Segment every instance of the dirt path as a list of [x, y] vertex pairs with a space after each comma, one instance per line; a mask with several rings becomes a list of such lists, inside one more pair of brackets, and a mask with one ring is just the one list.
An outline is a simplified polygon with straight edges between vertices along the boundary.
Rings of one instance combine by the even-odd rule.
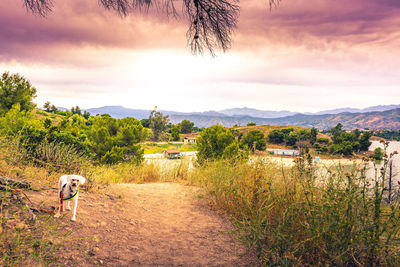
[[[129, 266], [255, 266], [257, 261], [250, 255], [242, 256], [246, 251], [243, 247], [235, 245], [230, 236], [220, 232], [228, 232], [233, 228], [225, 216], [211, 209], [207, 202], [202, 197], [202, 191], [197, 188], [171, 183], [154, 183], [152, 184], [121, 184], [112, 186], [110, 196], [82, 192], [80, 196], [77, 215], [77, 221], [73, 223], [69, 221], [71, 214], [67, 211], [61, 221], [61, 227], [59, 231], [71, 232], [67, 239], [71, 242], [70, 251], [66, 251], [59, 255], [59, 263], [63, 265], [77, 264], [82, 265]], [[40, 193], [31, 193], [36, 202], [42, 200], [50, 194], [57, 195], [56, 190], [47, 190]], [[55, 196], [52, 200], [44, 205], [55, 205]], [[120, 194], [123, 198], [114, 198]]]

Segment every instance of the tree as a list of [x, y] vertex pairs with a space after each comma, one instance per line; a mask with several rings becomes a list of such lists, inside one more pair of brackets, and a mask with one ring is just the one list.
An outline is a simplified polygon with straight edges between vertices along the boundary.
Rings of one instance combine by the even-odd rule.
[[282, 143], [284, 140], [285, 135], [282, 131], [278, 130], [273, 130], [268, 134], [268, 138], [269, 142], [273, 143], [278, 144]]
[[51, 104], [50, 111], [50, 112], [54, 113], [58, 113], [59, 111], [54, 104], [52, 106]]
[[250, 150], [254, 152], [256, 150], [254, 149], [261, 150], [265, 150], [266, 148], [266, 141], [264, 135], [264, 133], [258, 130], [253, 130], [249, 132], [248, 133], [241, 141], [242, 145], [247, 145], [247, 146]]
[[72, 107], [71, 109], [71, 113], [74, 114], [82, 115], [82, 112], [79, 106], [75, 106], [77, 107]]
[[189, 121], [190, 120], [183, 120], [182, 122], [178, 124], [180, 126], [182, 134], [183, 132], [184, 134], [193, 132], [194, 123]]
[[149, 126], [151, 130], [152, 128], [153, 134], [153, 139], [156, 141], [160, 140], [159, 139], [160, 134], [166, 130], [168, 122], [169, 122], [169, 117], [168, 115], [164, 116], [163, 115], [161, 112], [157, 112], [155, 107], [155, 109], [150, 113], [149, 120], [150, 124]]
[[141, 122], [143, 127], [148, 128], [150, 127], [150, 123], [149, 119], [143, 119], [139, 122]]
[[[203, 53], [206, 48], [213, 56], [215, 50], [218, 49], [225, 51], [230, 48], [232, 41], [232, 35], [238, 20], [240, 9], [236, 0], [183, 0], [181, 9], [184, 14], [179, 14], [175, 6], [175, 0], [101, 0], [97, 1], [106, 9], [116, 11], [120, 16], [125, 16], [134, 11], [147, 11], [151, 7], [156, 7], [167, 17], [171, 16], [175, 18], [183, 17], [188, 19], [189, 25], [186, 35], [193, 54]], [[52, 11], [53, 0], [23, 0], [26, 9], [41, 16], [45, 16]], [[270, 9], [277, 4], [280, 0], [269, 0]]]
[[179, 125], [172, 125], [170, 130], [171, 132], [171, 136], [173, 141], [178, 141], [180, 140], [180, 136], [179, 135], [181, 131], [181, 129]]
[[310, 141], [311, 145], [314, 145], [315, 141], [316, 143], [318, 133], [318, 129], [314, 127], [312, 127], [310, 131]]
[[[101, 162], [111, 164], [123, 161], [133, 161], [137, 163], [141, 162], [143, 159], [143, 149], [141, 148], [139, 143], [145, 140], [147, 136], [147, 132], [138, 120], [128, 117], [129, 118], [117, 119], [106, 116], [96, 116], [94, 117], [90, 117], [92, 124], [89, 134], [89, 138], [92, 145], [93, 152], [95, 153], [95, 158]], [[80, 115], [72, 115], [82, 119], [84, 124], [85, 120]]]
[[249, 122], [248, 121], [247, 126], [256, 126], [256, 123], [254, 122]]
[[87, 111], [84, 111], [83, 116], [86, 120], [87, 119], [89, 118], [91, 114]]
[[22, 76], [18, 74], [9, 74], [9, 72], [4, 72], [0, 79], [0, 115], [3, 115], [11, 109], [13, 105], [19, 103], [21, 111], [29, 111], [33, 109], [36, 105], [31, 100], [36, 97], [36, 89], [32, 86], [30, 82]]
[[284, 141], [287, 146], [295, 146], [297, 141], [299, 141], [299, 139], [296, 133], [291, 132], [291, 133], [288, 134], [284, 136]]
[[370, 147], [371, 143], [369, 140], [372, 135], [373, 134], [369, 131], [365, 132], [360, 136], [359, 144], [360, 142], [360, 150], [363, 151], [368, 151], [369, 147]]
[[43, 104], [43, 109], [44, 107], [45, 111], [50, 112], [51, 107], [51, 103], [48, 101], [46, 101], [44, 105]]
[[343, 131], [343, 125], [340, 123], [337, 124], [337, 125], [330, 130], [334, 144], [337, 144], [341, 142], [340, 137], [345, 131], [344, 129]]
[[207, 160], [224, 159], [234, 159], [242, 156], [241, 155], [238, 142], [233, 135], [232, 132], [220, 125], [215, 125], [208, 128], [203, 131], [200, 136], [197, 140], [198, 151], [197, 158], [199, 163], [203, 163]]

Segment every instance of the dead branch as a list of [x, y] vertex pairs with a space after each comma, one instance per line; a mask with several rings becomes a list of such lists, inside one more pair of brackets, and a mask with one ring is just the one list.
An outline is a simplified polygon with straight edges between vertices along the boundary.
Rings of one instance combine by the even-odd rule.
[[[215, 55], [215, 50], [220, 50], [225, 51], [231, 47], [233, 31], [236, 27], [237, 22], [240, 11], [238, 4], [240, 0], [182, 0], [184, 17], [188, 18], [189, 24], [189, 28], [186, 35], [188, 43], [193, 54], [202, 54], [205, 49], [209, 51], [211, 55]], [[136, 10], [147, 12], [151, 6], [163, 12], [164, 16], [178, 18], [179, 16], [174, 5], [174, 0], [98, 0], [99, 4], [106, 9], [117, 12], [121, 16], [125, 16]], [[45, 17], [47, 13], [52, 11], [53, 0], [23, 0], [26, 8], [33, 13]], [[281, 0], [268, 0], [270, 9], [278, 5]]]

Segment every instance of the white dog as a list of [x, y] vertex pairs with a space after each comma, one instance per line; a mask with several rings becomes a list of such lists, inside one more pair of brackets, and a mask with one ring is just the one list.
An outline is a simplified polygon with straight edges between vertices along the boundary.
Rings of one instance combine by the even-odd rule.
[[67, 209], [71, 211], [70, 204], [71, 200], [73, 203], [73, 212], [71, 220], [74, 221], [76, 220], [76, 211], [78, 202], [79, 194], [79, 185], [85, 183], [86, 179], [79, 175], [64, 175], [60, 177], [58, 186], [59, 192], [60, 207], [58, 211], [55, 215], [55, 217], [60, 217], [64, 209], [64, 201], [68, 201], [67, 205]]

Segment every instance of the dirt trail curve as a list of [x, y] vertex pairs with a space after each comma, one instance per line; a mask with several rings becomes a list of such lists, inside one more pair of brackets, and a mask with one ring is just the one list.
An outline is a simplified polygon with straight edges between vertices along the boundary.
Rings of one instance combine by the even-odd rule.
[[[201, 198], [201, 190], [197, 188], [173, 183], [154, 183], [152, 184], [121, 184], [112, 186], [112, 191], [123, 195], [122, 199], [116, 199], [105, 195], [81, 193], [78, 206], [77, 221], [73, 223], [69, 221], [71, 215], [68, 210], [62, 219], [62, 226], [61, 231], [72, 232], [69, 237], [71, 250], [59, 255], [59, 264], [66, 265], [77, 263], [81, 266], [90, 265], [117, 266], [255, 266], [257, 261], [253, 256], [239, 256], [247, 251], [244, 248], [235, 244], [229, 235], [220, 233], [229, 231], [232, 227], [228, 219], [224, 216], [211, 209], [207, 202]], [[31, 195], [38, 201], [43, 200], [44, 195], [57, 194], [55, 189]], [[54, 205], [55, 200], [50, 203]]]

